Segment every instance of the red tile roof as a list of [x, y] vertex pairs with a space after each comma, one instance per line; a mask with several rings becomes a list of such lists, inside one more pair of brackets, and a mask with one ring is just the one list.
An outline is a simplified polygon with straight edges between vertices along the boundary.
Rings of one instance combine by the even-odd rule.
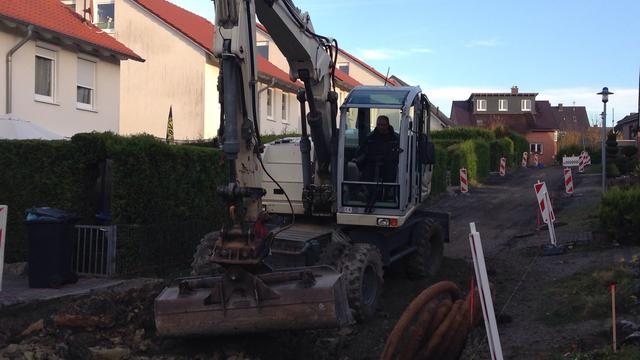
[[[137, 3], [158, 17], [172, 27], [196, 43], [203, 48], [211, 52], [213, 51], [213, 45], [215, 29], [214, 25], [206, 19], [185, 9], [165, 0], [133, 0]], [[213, 12], [213, 8], [210, 10]]]
[[58, 0], [0, 0], [0, 18], [5, 18], [26, 25], [33, 25], [36, 30], [43, 30], [48, 31], [81, 43], [87, 43], [112, 52], [127, 58], [133, 59], [139, 61], [144, 61], [141, 57], [106, 33], [91, 24], [83, 22], [81, 17], [68, 9]]
[[354, 87], [362, 85], [361, 83], [344, 72], [336, 68], [335, 71], [335, 75], [336, 79], [343, 82], [349, 86], [350, 87]]
[[518, 132], [525, 133], [529, 131], [552, 131], [558, 129], [558, 125], [551, 108], [549, 101], [535, 101], [535, 113], [520, 113], [514, 114], [504, 113], [500, 114], [492, 113], [487, 113], [473, 114], [472, 102], [468, 100], [464, 101], [452, 101], [451, 120], [456, 126], [466, 126], [477, 127], [477, 120], [482, 120], [482, 127], [489, 127], [499, 125], [505, 125]]
[[394, 86], [398, 86], [398, 84], [392, 79], [387, 77], [363, 61], [359, 59], [353, 55], [347, 52], [343, 49], [339, 49], [340, 52], [365, 68], [377, 76], [382, 80], [384, 81], [386, 79], [388, 83], [393, 85]]
[[266, 59], [260, 55], [256, 55], [258, 71], [262, 73], [270, 76], [276, 79], [284, 82], [288, 85], [294, 86], [298, 88], [302, 88], [303, 86], [301, 82], [292, 82], [289, 77], [289, 74], [285, 72]]

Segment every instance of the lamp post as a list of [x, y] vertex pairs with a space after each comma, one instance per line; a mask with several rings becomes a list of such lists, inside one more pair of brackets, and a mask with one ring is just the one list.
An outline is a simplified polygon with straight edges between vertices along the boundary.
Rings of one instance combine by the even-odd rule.
[[602, 193], [604, 194], [606, 190], [606, 107], [608, 100], [608, 95], [612, 95], [613, 93], [609, 91], [608, 87], [603, 87], [602, 91], [597, 94], [602, 96], [602, 100], [604, 108], [602, 115], [602, 143], [601, 152], [602, 162], [601, 160], [602, 166]]

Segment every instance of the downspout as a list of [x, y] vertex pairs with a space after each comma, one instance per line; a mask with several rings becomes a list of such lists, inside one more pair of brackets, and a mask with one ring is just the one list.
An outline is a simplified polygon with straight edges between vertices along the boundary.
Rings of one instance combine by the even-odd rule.
[[14, 53], [18, 50], [28, 41], [33, 37], [33, 25], [28, 25], [28, 32], [25, 38], [24, 38], [7, 53], [6, 58], [6, 113], [8, 114], [12, 112], [12, 58]]

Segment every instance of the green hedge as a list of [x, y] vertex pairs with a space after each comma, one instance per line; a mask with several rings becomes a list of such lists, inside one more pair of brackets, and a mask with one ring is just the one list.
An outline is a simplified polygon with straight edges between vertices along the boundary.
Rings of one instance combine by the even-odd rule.
[[[94, 224], [98, 201], [97, 181], [100, 161], [112, 159], [112, 184], [111, 211], [113, 223], [145, 225], [181, 223], [187, 221], [199, 221], [211, 224], [211, 230], [220, 227], [221, 204], [215, 193], [215, 187], [223, 182], [224, 167], [220, 150], [182, 145], [168, 145], [149, 136], [122, 137], [109, 133], [76, 134], [70, 141], [0, 141], [0, 195], [0, 203], [9, 205], [6, 257], [6, 262], [25, 261], [27, 249], [23, 222], [25, 210], [31, 207], [49, 206], [61, 208], [79, 214], [84, 224]], [[175, 243], [190, 241], [177, 231], [169, 234]], [[132, 257], [132, 263], [141, 260]], [[126, 246], [123, 242], [119, 241], [119, 245]], [[152, 256], [144, 253], [140, 256]], [[172, 252], [170, 247], [165, 251]]]
[[600, 205], [600, 222], [604, 230], [615, 240], [622, 244], [640, 244], [640, 238], [638, 235], [640, 232], [640, 186], [623, 189], [615, 187], [605, 193]]
[[558, 162], [562, 163], [562, 158], [565, 156], [577, 156], [585, 149], [589, 154], [592, 164], [601, 164], [601, 148], [594, 148], [590, 146], [586, 146], [584, 149], [581, 145], [571, 145], [562, 148], [558, 150], [557, 156]]
[[505, 137], [490, 142], [490, 171], [499, 171], [500, 161], [501, 157], [505, 157], [507, 161], [507, 167], [513, 166], [515, 160], [514, 155], [514, 145], [513, 141], [509, 138]]
[[508, 131], [508, 138], [513, 142], [514, 146], [514, 162], [516, 165], [521, 164], [522, 158], [522, 153], [530, 151], [530, 147], [529, 142], [525, 137], [512, 131]]
[[467, 140], [467, 141], [448, 147], [449, 167], [451, 174], [451, 179], [452, 185], [459, 185], [459, 169], [463, 167], [467, 169], [468, 179], [471, 182], [479, 182], [485, 179], [489, 175], [490, 148], [487, 142], [480, 140]]
[[496, 139], [496, 135], [493, 131], [479, 128], [467, 127], [455, 127], [431, 132], [431, 138], [438, 140], [456, 140], [460, 142], [467, 140], [479, 139], [483, 139], [487, 141], [491, 141]]
[[447, 149], [439, 145], [436, 145], [435, 149], [436, 151], [436, 161], [433, 172], [432, 179], [431, 193], [436, 194], [442, 192], [446, 190], [447, 182], [447, 165], [448, 161], [447, 156]]

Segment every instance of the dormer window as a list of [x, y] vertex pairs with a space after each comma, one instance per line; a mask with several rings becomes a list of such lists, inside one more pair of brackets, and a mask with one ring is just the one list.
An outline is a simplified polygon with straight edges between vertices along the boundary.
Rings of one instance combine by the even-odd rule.
[[349, 73], [349, 64], [348, 62], [345, 62], [341, 63], [337, 63], [337, 65], [338, 69], [348, 75]]
[[508, 103], [507, 99], [499, 99], [499, 111], [508, 111]]
[[256, 52], [267, 60], [269, 60], [269, 42], [267, 41], [257, 41], [256, 44]]
[[101, 29], [107, 32], [113, 32], [115, 25], [115, 5], [114, 0], [100, 0], [97, 5], [97, 9], [96, 26]]
[[480, 99], [476, 100], [476, 110], [479, 111], [486, 111], [487, 109], [487, 100], [485, 99]]
[[522, 100], [521, 101], [521, 110], [524, 111], [531, 111], [531, 100], [529, 99], [524, 99]]

